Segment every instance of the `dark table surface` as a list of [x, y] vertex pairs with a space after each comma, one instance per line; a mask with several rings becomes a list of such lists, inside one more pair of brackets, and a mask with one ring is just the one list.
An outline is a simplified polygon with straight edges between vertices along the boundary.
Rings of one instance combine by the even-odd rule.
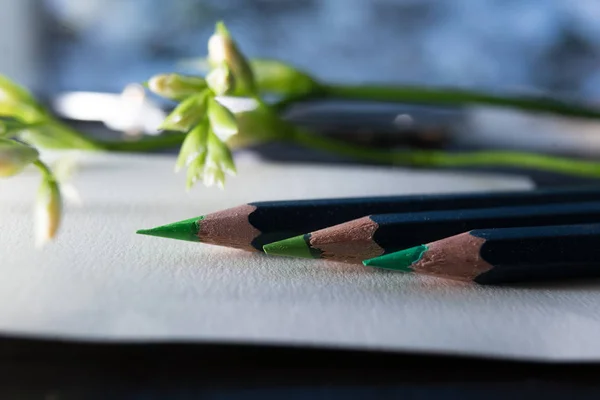
[[527, 398], [535, 393], [550, 399], [569, 397], [598, 399], [600, 364], [559, 364], [482, 359], [451, 356], [353, 351], [338, 349], [281, 347], [207, 343], [106, 344], [70, 341], [14, 338], [5, 336], [0, 341], [0, 397], [24, 399], [131, 398], [143, 399], [216, 398], [296, 399], [311, 398], [453, 398]]

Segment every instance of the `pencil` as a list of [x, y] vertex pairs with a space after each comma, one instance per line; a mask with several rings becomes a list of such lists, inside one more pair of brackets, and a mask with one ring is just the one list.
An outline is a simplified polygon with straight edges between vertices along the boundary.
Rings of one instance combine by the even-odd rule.
[[462, 281], [473, 281], [480, 284], [492, 284], [531, 281], [594, 277], [600, 277], [600, 224], [508, 228], [475, 230], [376, 258], [364, 261], [364, 265], [387, 269], [424, 274]]
[[587, 203], [576, 203], [479, 209], [372, 215], [314, 232], [266, 245], [264, 249], [267, 254], [313, 258], [322, 258], [352, 263], [360, 263], [364, 260], [380, 256], [392, 252], [451, 236], [474, 229], [499, 228], [526, 226], [561, 225], [600, 222], [600, 201]]
[[461, 209], [550, 203], [600, 201], [600, 186], [546, 190], [475, 193], [369, 197], [305, 200], [255, 202], [151, 229], [139, 230], [139, 234], [214, 244], [254, 251], [262, 251], [265, 244], [338, 224], [368, 215], [375, 214]]

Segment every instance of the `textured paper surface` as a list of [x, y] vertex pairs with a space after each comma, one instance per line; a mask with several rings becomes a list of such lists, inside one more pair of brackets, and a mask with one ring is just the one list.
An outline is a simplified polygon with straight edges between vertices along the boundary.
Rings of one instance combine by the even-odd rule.
[[174, 158], [163, 156], [87, 156], [74, 182], [83, 200], [83, 207], [68, 206], [59, 240], [40, 251], [33, 249], [31, 208], [39, 177], [33, 172], [0, 182], [0, 329], [5, 332], [109, 340], [182, 340], [269, 343], [410, 351], [419, 351], [545, 359], [600, 359], [599, 285], [545, 285], [516, 288], [484, 288], [323, 261], [275, 258], [206, 245], [135, 235], [134, 230], [183, 219], [250, 201], [318, 197], [357, 196], [366, 193], [390, 194], [531, 188], [528, 180], [495, 176], [366, 168], [266, 165], [245, 161], [239, 162], [240, 176], [229, 180], [226, 191], [198, 187], [186, 194], [183, 174], [173, 175]]

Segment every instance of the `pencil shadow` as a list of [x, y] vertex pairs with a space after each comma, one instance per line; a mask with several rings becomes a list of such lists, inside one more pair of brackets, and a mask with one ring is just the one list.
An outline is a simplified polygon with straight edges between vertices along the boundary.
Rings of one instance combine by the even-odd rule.
[[[261, 252], [248, 252], [232, 249], [229, 257], [251, 260], [253, 262], [265, 263], [267, 267], [262, 269], [263, 273], [268, 274], [273, 279], [291, 279], [308, 273], [312, 276], [327, 278], [336, 277], [343, 280], [362, 278], [355, 281], [358, 285], [365, 285], [380, 293], [401, 292], [406, 291], [407, 285], [416, 286], [425, 290], [446, 291], [453, 288], [475, 288], [479, 286], [473, 283], [444, 279], [431, 276], [408, 274], [396, 271], [377, 269], [358, 264], [331, 261], [322, 259], [318, 260], [304, 259], [270, 256]], [[248, 263], [232, 263], [231, 268], [247, 268]], [[389, 285], [390, 281], [398, 281], [398, 286]], [[278, 272], [273, 274], [273, 270]]]

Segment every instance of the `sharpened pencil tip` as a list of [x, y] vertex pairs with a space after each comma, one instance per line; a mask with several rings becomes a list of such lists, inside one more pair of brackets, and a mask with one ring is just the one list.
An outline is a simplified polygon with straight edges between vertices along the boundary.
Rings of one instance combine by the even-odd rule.
[[405, 272], [411, 272], [412, 270], [411, 266], [415, 263], [420, 260], [423, 255], [429, 248], [425, 244], [385, 255], [362, 261], [364, 265], [377, 268], [393, 270]]
[[204, 217], [197, 217], [195, 218], [189, 219], [153, 228], [149, 229], [141, 229], [136, 231], [137, 234], [147, 235], [172, 239], [199, 242], [198, 234], [200, 222]]
[[306, 258], [315, 258], [308, 242], [308, 235], [300, 235], [294, 237], [268, 244], [263, 247], [264, 252], [269, 255]]

